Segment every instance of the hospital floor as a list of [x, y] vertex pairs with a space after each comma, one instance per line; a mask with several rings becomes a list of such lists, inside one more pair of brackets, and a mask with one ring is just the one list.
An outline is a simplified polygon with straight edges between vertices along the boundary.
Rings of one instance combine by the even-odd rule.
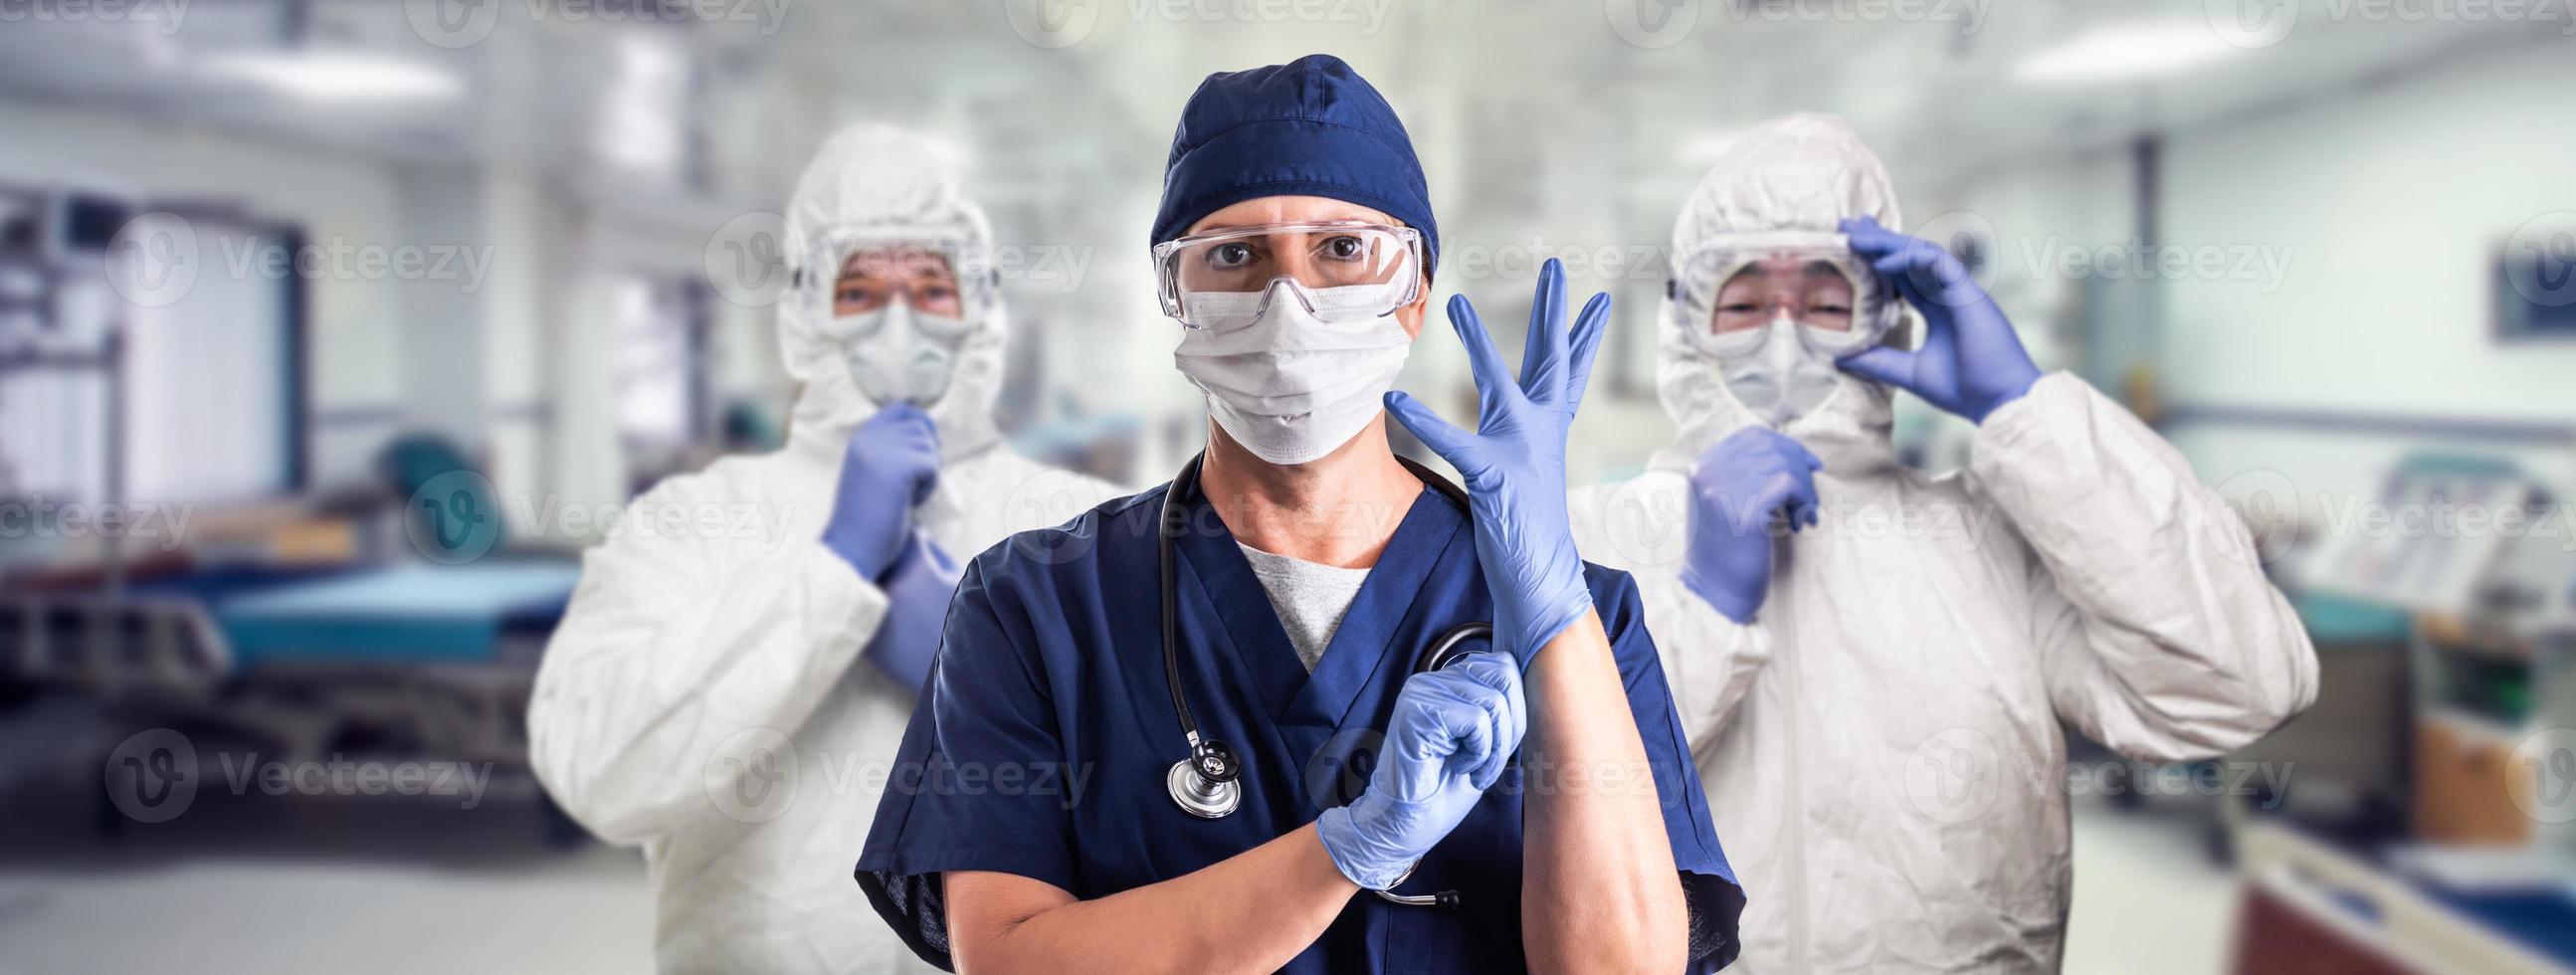
[[[328, 852], [289, 855], [249, 848], [172, 859], [127, 840], [93, 851], [61, 850], [0, 860], [0, 975], [79, 971], [108, 973], [182, 971], [219, 975], [307, 971], [364, 971], [380, 975], [466, 971], [539, 971], [567, 975], [650, 971], [651, 906], [641, 861], [630, 852], [593, 845], [572, 851], [441, 851], [461, 839], [450, 832], [435, 842], [368, 857], [350, 845], [354, 837], [319, 842]], [[2079, 802], [2076, 818], [2077, 895], [2066, 971], [2080, 975], [2189, 975], [2222, 972], [2234, 903], [2230, 877], [2200, 857], [2197, 827], [2187, 814], [2118, 814]], [[514, 835], [491, 838], [497, 848], [520, 846]], [[307, 823], [295, 831], [308, 837], [323, 826]]]

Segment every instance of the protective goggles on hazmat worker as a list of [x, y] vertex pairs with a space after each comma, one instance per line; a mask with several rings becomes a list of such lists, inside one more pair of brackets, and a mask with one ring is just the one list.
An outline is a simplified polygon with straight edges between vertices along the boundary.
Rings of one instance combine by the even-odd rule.
[[1826, 231], [1792, 229], [1717, 236], [1675, 256], [1665, 313], [1677, 318], [1673, 328], [1701, 354], [1721, 363], [1727, 386], [1741, 404], [1775, 427], [1817, 408], [1841, 380], [1834, 361], [1899, 337], [1905, 310], [1891, 283], [1881, 279], [1868, 260], [1853, 251], [1849, 235]]
[[986, 256], [963, 227], [892, 227], [860, 225], [828, 229], [816, 235], [799, 264], [792, 297], [825, 336], [844, 349], [853, 382], [873, 401], [928, 407], [944, 397], [966, 340], [976, 333], [997, 304], [996, 287]]

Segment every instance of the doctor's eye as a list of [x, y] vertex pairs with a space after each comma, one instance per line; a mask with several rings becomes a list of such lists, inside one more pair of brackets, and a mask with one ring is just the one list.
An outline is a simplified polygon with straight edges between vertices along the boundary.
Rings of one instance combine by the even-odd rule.
[[1367, 252], [1368, 248], [1366, 242], [1356, 236], [1346, 235], [1338, 235], [1325, 240], [1318, 249], [1318, 253], [1332, 260], [1345, 261], [1360, 260]]
[[1212, 266], [1219, 269], [1237, 269], [1250, 263], [1254, 257], [1254, 250], [1250, 245], [1239, 242], [1229, 242], [1216, 245], [1207, 250], [1207, 262]]

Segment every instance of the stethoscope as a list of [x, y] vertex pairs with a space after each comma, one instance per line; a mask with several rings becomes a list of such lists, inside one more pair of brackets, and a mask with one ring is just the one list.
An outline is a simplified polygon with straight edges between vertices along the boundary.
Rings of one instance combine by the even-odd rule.
[[[1171, 702], [1188, 743], [1188, 756], [1171, 766], [1165, 780], [1173, 801], [1186, 813], [1202, 819], [1221, 819], [1236, 811], [1242, 799], [1241, 764], [1230, 745], [1201, 735], [1182, 686], [1174, 564], [1174, 543], [1187, 529], [1187, 499], [1195, 493], [1203, 454], [1189, 460], [1168, 487], [1160, 511], [1158, 562], [1164, 666]], [[1461, 649], [1471, 640], [1491, 637], [1491, 622], [1475, 621], [1450, 627], [1418, 654], [1411, 674], [1436, 671], [1460, 655]], [[1436, 473], [1400, 455], [1396, 458], [1409, 472], [1465, 510], [1470, 510], [1467, 492]], [[1381, 890], [1374, 893], [1391, 902], [1408, 905], [1458, 907], [1456, 890], [1427, 895], [1399, 895]]]

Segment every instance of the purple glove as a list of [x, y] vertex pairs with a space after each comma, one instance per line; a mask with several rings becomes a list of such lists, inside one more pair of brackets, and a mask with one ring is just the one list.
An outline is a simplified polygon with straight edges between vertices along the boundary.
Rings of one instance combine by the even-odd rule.
[[1910, 352], [1882, 344], [1844, 358], [1836, 364], [1848, 373], [1904, 389], [1945, 411], [1979, 423], [1996, 408], [2025, 394], [2041, 375], [2022, 346], [2011, 323], [1950, 252], [1935, 243], [1884, 230], [1872, 217], [1843, 220], [1838, 227], [1849, 237], [1852, 250], [1865, 259], [1924, 317], [1928, 330], [1921, 350]]
[[1508, 767], [1528, 727], [1519, 665], [1501, 653], [1480, 651], [1439, 670], [1410, 676], [1401, 689], [1369, 788], [1350, 804], [1325, 810], [1317, 822], [1319, 837], [1338, 870], [1364, 888], [1384, 890], [1396, 885], [1426, 853], [1456, 827]]
[[916, 531], [881, 585], [890, 605], [877, 630], [863, 651], [864, 657], [901, 685], [917, 691], [925, 686], [942, 639], [945, 617], [962, 569], [934, 543]]
[[1817, 497], [1812, 478], [1822, 463], [1796, 440], [1769, 428], [1748, 425], [1703, 453], [1691, 471], [1690, 541], [1680, 578], [1687, 588], [1729, 619], [1748, 626], [1765, 600], [1774, 568], [1772, 518], [1784, 512], [1791, 530], [1818, 523]]
[[883, 407], [854, 431], [846, 445], [835, 490], [833, 510], [820, 541], [872, 583], [881, 578], [900, 554], [912, 529], [911, 510], [927, 499], [937, 480], [940, 455], [939, 436], [930, 418], [915, 406], [899, 402]]

